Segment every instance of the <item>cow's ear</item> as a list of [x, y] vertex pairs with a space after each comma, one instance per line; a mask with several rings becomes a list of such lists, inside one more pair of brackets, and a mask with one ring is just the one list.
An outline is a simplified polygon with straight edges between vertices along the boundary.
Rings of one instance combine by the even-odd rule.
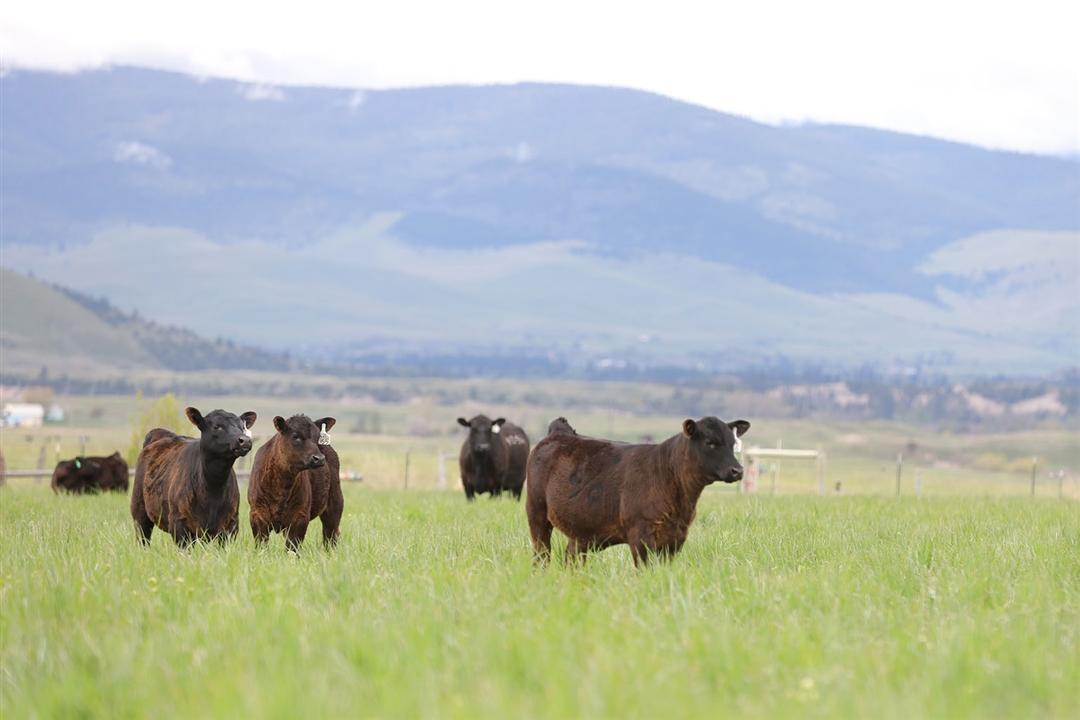
[[314, 421], [314, 424], [322, 430], [329, 431], [333, 428], [336, 423], [336, 419], [332, 417], [325, 417]]
[[750, 428], [751, 424], [745, 420], [737, 420], [728, 423], [729, 429], [730, 427], [737, 437], [742, 437]]
[[691, 419], [686, 419], [683, 423], [682, 427], [684, 433], [687, 437], [691, 437], [695, 434], [696, 430], [696, 422]]
[[255, 423], [257, 419], [257, 414], [253, 411], [247, 411], [240, 415], [240, 418], [243, 422], [246, 428], [250, 429]]
[[201, 431], [205, 428], [205, 422], [203, 416], [199, 410], [193, 407], [186, 407], [185, 413], [190, 422], [198, 429]]
[[501, 417], [496, 419], [493, 423], [493, 424], [501, 427], [506, 421], [506, 419]]
[[286, 424], [285, 419], [281, 416], [275, 416], [273, 420], [273, 424], [276, 430], [280, 433], [284, 433], [286, 428]]
[[460, 416], [457, 420], [458, 424], [462, 425], [464, 427], [470, 427], [470, 423], [464, 418]]

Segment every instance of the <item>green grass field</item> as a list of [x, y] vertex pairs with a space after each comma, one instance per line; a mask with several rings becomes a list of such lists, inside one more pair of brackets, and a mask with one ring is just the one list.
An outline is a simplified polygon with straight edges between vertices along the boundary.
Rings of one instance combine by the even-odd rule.
[[281, 538], [257, 550], [245, 525], [236, 543], [180, 551], [160, 533], [148, 549], [135, 544], [125, 497], [55, 497], [42, 485], [16, 484], [0, 490], [0, 697], [4, 717], [669, 717], [1073, 717], [1080, 704], [1080, 510], [1073, 500], [1009, 498], [750, 497], [707, 491], [685, 550], [674, 562], [636, 571], [624, 546], [593, 556], [584, 567], [533, 568], [523, 507], [508, 500], [465, 503], [458, 492], [377, 491], [349, 485], [340, 546], [328, 553], [310, 541], [298, 556], [286, 555]]

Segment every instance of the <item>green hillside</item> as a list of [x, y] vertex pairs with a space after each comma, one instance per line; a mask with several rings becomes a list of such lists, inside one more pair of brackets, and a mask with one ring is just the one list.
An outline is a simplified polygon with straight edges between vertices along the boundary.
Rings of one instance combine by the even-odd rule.
[[125, 329], [112, 326], [93, 312], [53, 287], [7, 269], [0, 268], [0, 345], [3, 349], [2, 370], [5, 376], [20, 375], [46, 367], [50, 373], [80, 373], [98, 369], [121, 370], [159, 368], [161, 364]]
[[78, 378], [104, 378], [121, 376], [132, 370], [182, 370], [231, 369], [285, 370], [290, 366], [287, 356], [222, 340], [207, 340], [184, 328], [160, 324], [120, 310], [103, 299], [95, 299], [0, 267], [0, 346], [3, 350], [0, 374], [8, 380], [36, 378], [44, 369], [48, 375]]

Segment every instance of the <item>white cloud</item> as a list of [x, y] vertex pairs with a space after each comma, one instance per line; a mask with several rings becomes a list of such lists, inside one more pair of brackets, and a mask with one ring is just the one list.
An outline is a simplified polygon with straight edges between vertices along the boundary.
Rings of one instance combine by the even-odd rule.
[[530, 161], [536, 157], [536, 151], [528, 142], [520, 142], [510, 150], [509, 154], [512, 159], [519, 163], [525, 163]]
[[172, 158], [153, 146], [135, 141], [126, 141], [116, 144], [114, 151], [114, 159], [117, 163], [126, 164], [141, 165], [161, 169], [166, 169], [172, 166]]
[[249, 101], [282, 101], [286, 98], [284, 92], [279, 88], [272, 85], [260, 83], [253, 84], [242, 84], [238, 86], [237, 90], [239, 94]]
[[363, 90], [355, 90], [350, 96], [346, 103], [347, 108], [351, 111], [355, 111], [361, 107], [366, 101], [366, 92]]
[[440, 84], [543, 81], [636, 87], [771, 123], [812, 120], [875, 126], [997, 147], [1042, 152], [1080, 152], [1080, 67], [1074, 35], [1080, 24], [1080, 4], [1058, 0], [1030, 0], [1025, 4], [924, 0], [888, 5], [850, 0], [825, 0], [815, 3], [768, 0], [739, 4], [673, 0], [664, 4], [609, 0], [585, 3], [556, 0], [538, 6], [483, 0], [444, 3], [409, 0], [379, 4], [311, 0], [303, 9], [244, 0], [227, 3], [206, 0], [170, 5], [124, 0], [104, 0], [91, 4], [52, 0], [6, 2], [0, 21], [0, 41], [6, 64], [67, 70], [113, 64], [135, 64], [231, 78], [257, 84], [380, 88]]

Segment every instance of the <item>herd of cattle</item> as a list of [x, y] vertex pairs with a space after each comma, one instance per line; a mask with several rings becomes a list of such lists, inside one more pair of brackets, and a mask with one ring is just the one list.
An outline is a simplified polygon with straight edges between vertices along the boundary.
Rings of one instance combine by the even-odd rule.
[[[636, 565], [677, 553], [685, 542], [702, 491], [713, 482], [734, 483], [743, 477], [736, 453], [751, 424], [743, 419], [726, 423], [715, 417], [684, 421], [679, 432], [661, 443], [630, 444], [579, 435], [564, 417], [551, 422], [546, 436], [531, 449], [527, 434], [514, 423], [481, 415], [457, 421], [469, 430], [459, 457], [462, 483], [468, 501], [483, 492], [495, 497], [506, 491], [518, 499], [526, 487], [526, 512], [536, 559], [549, 560], [553, 527], [568, 536], [567, 559], [584, 559], [586, 552], [627, 543]], [[237, 535], [239, 524], [239, 488], [233, 464], [252, 450], [251, 428], [258, 417], [251, 411], [237, 415], [218, 409], [205, 415], [190, 406], [185, 415], [200, 433], [197, 439], [159, 428], [147, 433], [136, 463], [130, 510], [142, 542], [148, 543], [155, 525], [184, 547], [199, 539], [224, 541]], [[329, 432], [337, 422], [331, 416], [313, 420], [305, 415], [273, 418], [275, 433], [257, 450], [248, 487], [251, 531], [258, 542], [265, 542], [272, 532], [284, 533], [289, 550], [299, 549], [311, 521], [319, 517], [325, 545], [335, 544], [344, 507], [338, 455], [330, 444]], [[128, 465], [117, 452], [107, 457], [81, 457], [58, 463], [52, 479], [53, 491], [77, 493], [128, 490]]]

